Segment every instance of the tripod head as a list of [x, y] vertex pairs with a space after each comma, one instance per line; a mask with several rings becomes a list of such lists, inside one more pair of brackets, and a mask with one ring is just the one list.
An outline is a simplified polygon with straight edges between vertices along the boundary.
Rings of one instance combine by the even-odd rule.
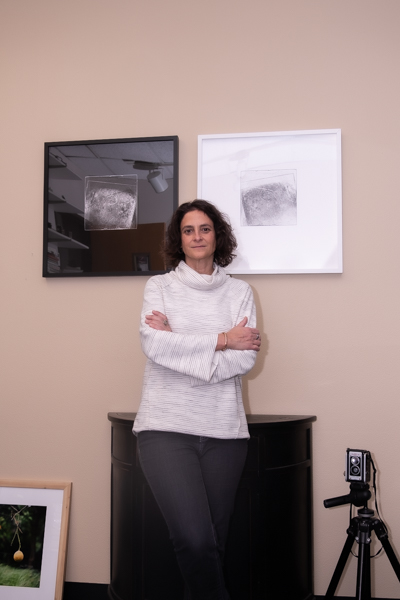
[[346, 504], [350, 503], [356, 506], [362, 506], [367, 507], [368, 500], [371, 498], [371, 493], [368, 483], [352, 482], [350, 484], [350, 494], [345, 495], [324, 500], [324, 504], [325, 508], [329, 508]]

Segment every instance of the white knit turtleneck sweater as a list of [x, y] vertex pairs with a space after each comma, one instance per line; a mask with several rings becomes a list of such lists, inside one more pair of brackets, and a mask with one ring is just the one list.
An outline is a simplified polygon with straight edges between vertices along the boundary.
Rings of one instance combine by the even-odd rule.
[[[140, 331], [142, 348], [148, 359], [145, 369], [141, 402], [133, 427], [135, 433], [145, 430], [161, 430], [228, 439], [249, 437], [242, 400], [241, 385], [241, 376], [251, 370], [254, 365], [257, 353], [249, 350], [243, 351], [237, 350], [215, 351], [219, 332], [227, 332], [247, 315], [249, 327], [256, 327], [256, 312], [251, 288], [244, 281], [232, 278], [220, 267], [216, 267], [212, 275], [200, 275], [182, 261], [173, 272], [150, 278], [145, 288]], [[167, 316], [172, 332], [154, 330], [145, 323], [145, 316], [153, 310], [158, 310]]]

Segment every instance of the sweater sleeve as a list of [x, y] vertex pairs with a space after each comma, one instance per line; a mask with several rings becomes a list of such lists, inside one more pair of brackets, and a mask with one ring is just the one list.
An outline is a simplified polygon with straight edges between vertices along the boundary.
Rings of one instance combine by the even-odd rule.
[[[247, 350], [238, 350], [228, 349], [224, 351], [215, 352], [214, 359], [214, 368], [210, 378], [206, 381], [191, 377], [191, 386], [195, 387], [209, 383], [218, 383], [236, 376], [246, 375], [254, 366], [257, 355], [257, 351]], [[256, 327], [256, 310], [252, 291], [249, 285], [245, 292], [236, 317], [236, 321], [232, 323], [232, 327], [238, 324], [244, 317], [248, 318], [247, 327]]]
[[184, 375], [188, 375], [196, 381], [209, 382], [216, 367], [214, 361], [215, 349], [218, 337], [217, 333], [213, 334], [195, 335], [155, 330], [145, 323], [145, 315], [155, 310], [166, 313], [163, 297], [162, 286], [155, 276], [146, 283], [143, 306], [141, 316], [140, 334], [142, 349], [147, 358], [160, 365]]

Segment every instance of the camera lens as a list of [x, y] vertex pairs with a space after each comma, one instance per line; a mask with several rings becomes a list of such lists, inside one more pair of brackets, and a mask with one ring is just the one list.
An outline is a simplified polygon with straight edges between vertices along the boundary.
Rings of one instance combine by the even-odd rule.
[[351, 474], [355, 476], [355, 475], [359, 475], [360, 473], [360, 468], [357, 466], [352, 466], [351, 469]]
[[352, 455], [351, 460], [352, 465], [359, 465], [360, 461], [360, 458], [357, 456], [353, 456]]

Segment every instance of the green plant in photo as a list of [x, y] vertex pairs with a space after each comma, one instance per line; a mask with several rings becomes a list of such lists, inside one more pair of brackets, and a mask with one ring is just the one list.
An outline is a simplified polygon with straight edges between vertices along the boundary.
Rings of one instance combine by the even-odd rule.
[[0, 585], [20, 587], [39, 587], [43, 547], [46, 511], [46, 507], [40, 506], [19, 506], [0, 504]]
[[0, 564], [0, 585], [4, 586], [23, 587], [34, 587], [38, 588], [40, 584], [40, 574], [38, 571], [31, 569], [18, 569], [6, 565]]

